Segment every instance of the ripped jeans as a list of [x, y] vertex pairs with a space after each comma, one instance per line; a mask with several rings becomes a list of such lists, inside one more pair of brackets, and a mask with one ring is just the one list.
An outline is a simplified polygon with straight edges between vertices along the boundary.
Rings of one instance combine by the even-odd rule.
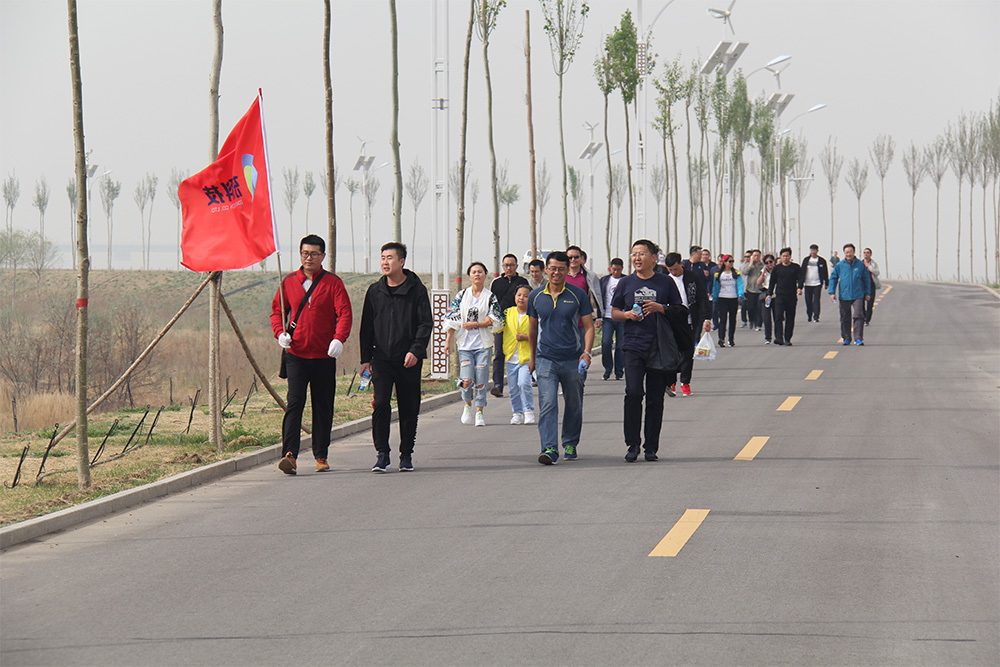
[[476, 350], [459, 350], [460, 372], [460, 380], [470, 380], [469, 387], [462, 386], [461, 391], [462, 399], [467, 402], [473, 402], [475, 406], [481, 408], [486, 406], [487, 389], [486, 385], [492, 363], [492, 348], [484, 348]]

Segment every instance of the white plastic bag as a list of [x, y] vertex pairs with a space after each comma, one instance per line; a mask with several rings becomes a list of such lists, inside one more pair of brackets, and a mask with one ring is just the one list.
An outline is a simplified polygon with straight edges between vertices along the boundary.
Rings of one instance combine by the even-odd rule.
[[717, 349], [712, 339], [711, 332], [704, 332], [704, 333], [695, 349], [694, 355], [695, 359], [699, 359], [709, 361], [715, 360], [717, 352]]

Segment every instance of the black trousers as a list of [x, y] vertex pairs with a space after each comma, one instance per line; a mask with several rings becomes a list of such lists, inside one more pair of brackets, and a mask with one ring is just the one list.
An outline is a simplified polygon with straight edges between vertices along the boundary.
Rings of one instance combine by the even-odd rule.
[[314, 359], [301, 358], [286, 352], [286, 365], [288, 385], [286, 410], [283, 418], [282, 429], [283, 456], [290, 453], [297, 458], [300, 447], [302, 417], [305, 404], [307, 386], [310, 390], [312, 407], [312, 449], [315, 459], [327, 459], [330, 445], [336, 383], [336, 360], [329, 357]]
[[771, 307], [773, 311], [774, 323], [774, 338], [775, 342], [789, 342], [793, 334], [797, 300], [797, 295], [793, 293], [790, 295], [774, 295]]
[[812, 286], [804, 286], [805, 303], [807, 316], [808, 321], [819, 321], [820, 315], [820, 309], [822, 290], [822, 285]]
[[762, 326], [763, 317], [761, 312], [762, 308], [762, 301], [760, 292], [752, 292], [746, 291], [744, 294], [744, 309], [747, 314], [747, 319], [749, 327], [757, 328]]
[[719, 341], [723, 342], [725, 336], [725, 332], [728, 323], [728, 340], [733, 343], [737, 320], [738, 298], [725, 298], [721, 297], [716, 300], [716, 310], [719, 322], [718, 327]]
[[668, 373], [647, 370], [645, 354], [625, 349], [625, 379], [624, 416], [624, 437], [626, 446], [632, 449], [639, 449], [644, 397], [645, 399], [645, 437], [644, 450], [647, 455], [657, 453], [662, 420], [665, 391], [668, 384]]
[[692, 378], [694, 349], [704, 332], [702, 322], [698, 322], [702, 326], [690, 325], [690, 340], [684, 341], [678, 339], [677, 342], [682, 349], [680, 351], [682, 360], [677, 373], [667, 373], [667, 385], [674, 385], [677, 381], [677, 376], [679, 372], [681, 384], [690, 384]]
[[765, 308], [766, 294], [762, 293], [759, 300], [760, 304], [760, 310], [763, 322], [763, 327], [765, 340], [770, 341], [772, 340], [772, 333], [774, 314], [774, 300], [772, 297], [771, 306]]
[[494, 334], [494, 346], [495, 356], [493, 361], [492, 374], [494, 386], [498, 387], [502, 390], [504, 385], [505, 357], [503, 347], [503, 332]]
[[372, 433], [374, 445], [378, 452], [388, 454], [390, 450], [389, 443], [391, 416], [391, 400], [394, 386], [396, 391], [400, 435], [399, 452], [401, 456], [411, 455], [414, 448], [418, 417], [421, 399], [421, 381], [422, 359], [410, 368], [405, 368], [402, 361], [389, 361], [373, 359], [371, 363], [372, 379], [374, 394], [372, 418]]
[[874, 302], [875, 302], [876, 288], [872, 282], [869, 294], [870, 299], [865, 302], [864, 309], [864, 315], [865, 325], [870, 324], [873, 312]]

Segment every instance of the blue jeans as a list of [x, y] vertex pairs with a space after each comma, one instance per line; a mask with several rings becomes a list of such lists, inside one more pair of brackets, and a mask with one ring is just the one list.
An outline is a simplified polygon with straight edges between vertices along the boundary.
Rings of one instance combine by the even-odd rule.
[[528, 363], [506, 362], [506, 371], [510, 401], [513, 413], [521, 413], [534, 410], [532, 380]]
[[486, 385], [492, 360], [492, 348], [484, 348], [477, 350], [459, 350], [460, 370], [460, 379], [472, 381], [468, 387], [462, 387], [461, 392], [462, 399], [468, 403], [474, 401], [475, 406], [481, 408], [486, 406]]
[[[624, 321], [617, 322], [610, 318], [603, 318], [602, 353], [602, 363], [606, 374], [610, 375], [613, 371], [616, 378], [622, 377], [624, 372], [624, 353], [623, 349]], [[612, 335], [615, 340], [612, 344]]]
[[558, 388], [562, 385], [565, 407], [562, 429], [562, 443], [564, 448], [568, 445], [576, 446], [579, 442], [582, 425], [583, 379], [578, 371], [579, 360], [575, 358], [563, 361], [557, 361], [537, 356], [536, 361], [537, 386], [539, 397], [539, 406], [538, 427], [542, 452], [549, 448], [558, 450], [559, 437], [558, 430]]

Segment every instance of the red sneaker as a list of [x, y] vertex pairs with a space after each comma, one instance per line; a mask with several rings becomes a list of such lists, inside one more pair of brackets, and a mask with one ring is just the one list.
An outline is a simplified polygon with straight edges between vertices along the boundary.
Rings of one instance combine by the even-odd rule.
[[683, 384], [681, 385], [682, 395], [686, 397], [692, 395], [692, 392], [689, 384]]

